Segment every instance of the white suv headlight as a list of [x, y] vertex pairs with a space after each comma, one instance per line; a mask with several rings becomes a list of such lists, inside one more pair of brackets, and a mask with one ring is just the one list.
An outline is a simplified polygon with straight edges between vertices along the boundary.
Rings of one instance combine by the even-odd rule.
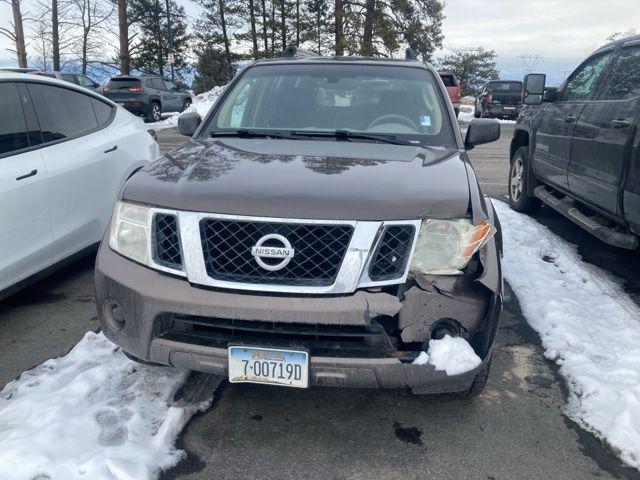
[[149, 208], [141, 205], [122, 202], [117, 202], [112, 220], [109, 241], [110, 248], [124, 256], [143, 264], [149, 265], [149, 250], [148, 243], [150, 224]]
[[412, 272], [428, 274], [445, 275], [459, 275], [471, 258], [495, 233], [495, 228], [487, 219], [475, 226], [469, 219], [441, 220], [430, 219], [422, 222], [414, 254], [410, 268]]

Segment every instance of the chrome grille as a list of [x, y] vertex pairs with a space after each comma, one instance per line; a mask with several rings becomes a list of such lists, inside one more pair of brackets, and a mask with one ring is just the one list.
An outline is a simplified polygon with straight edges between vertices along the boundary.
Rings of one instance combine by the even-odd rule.
[[169, 268], [177, 270], [181, 270], [183, 265], [180, 243], [180, 239], [176, 215], [156, 213], [153, 219], [152, 234], [153, 242], [153, 253], [154, 261], [160, 265]]
[[[207, 274], [214, 279], [240, 283], [301, 286], [328, 286], [333, 284], [339, 271], [353, 233], [352, 225], [304, 224], [208, 219], [200, 220], [200, 233]], [[290, 243], [296, 254], [282, 270], [270, 271], [260, 267], [251, 253], [251, 249], [263, 237], [269, 234], [278, 234], [284, 236]]]
[[404, 275], [410, 254], [415, 233], [415, 229], [413, 225], [391, 225], [385, 227], [380, 241], [374, 254], [369, 274], [370, 278], [376, 281], [389, 280], [401, 277]]

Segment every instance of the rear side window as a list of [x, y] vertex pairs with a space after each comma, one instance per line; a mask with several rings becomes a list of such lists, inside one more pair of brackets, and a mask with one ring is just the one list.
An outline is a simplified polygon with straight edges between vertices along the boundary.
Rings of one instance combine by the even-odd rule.
[[20, 98], [16, 85], [12, 83], [0, 83], [0, 114], [0, 155], [25, 148], [29, 146], [27, 129]]
[[619, 57], [616, 61], [608, 77], [600, 97], [601, 100], [621, 100], [628, 99], [640, 96], [640, 45], [623, 49]]
[[113, 78], [108, 81], [107, 87], [111, 90], [127, 90], [130, 88], [141, 88], [141, 83], [139, 79], [131, 78]]
[[87, 95], [67, 89], [43, 84], [28, 84], [28, 88], [32, 98], [40, 125], [44, 143], [82, 135], [98, 127], [98, 123], [91, 102], [91, 98]]
[[166, 88], [163, 80], [159, 78], [152, 78], [147, 81], [147, 82], [150, 87], [151, 88], [159, 90], [165, 90]]
[[106, 124], [112, 115], [113, 107], [95, 98], [91, 98], [91, 101], [99, 127]]
[[458, 83], [454, 75], [440, 75], [445, 87], [453, 87], [458, 86]]
[[78, 84], [78, 82], [75, 75], [73, 74], [67, 74], [63, 73], [62, 75], [61, 73], [61, 79], [65, 81], [73, 83]]

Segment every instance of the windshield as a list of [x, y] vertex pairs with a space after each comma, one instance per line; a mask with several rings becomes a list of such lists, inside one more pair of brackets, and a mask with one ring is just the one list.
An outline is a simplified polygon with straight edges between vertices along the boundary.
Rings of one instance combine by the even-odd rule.
[[[310, 65], [260, 65], [248, 69], [225, 97], [203, 132], [209, 135], [231, 130], [245, 129], [285, 133], [294, 131], [304, 137], [304, 133], [345, 131], [365, 133], [369, 135], [389, 135], [408, 142], [437, 146], [455, 146], [451, 122], [432, 73], [424, 69], [398, 66], [317, 63]], [[349, 139], [353, 141], [372, 141], [372, 138]]]

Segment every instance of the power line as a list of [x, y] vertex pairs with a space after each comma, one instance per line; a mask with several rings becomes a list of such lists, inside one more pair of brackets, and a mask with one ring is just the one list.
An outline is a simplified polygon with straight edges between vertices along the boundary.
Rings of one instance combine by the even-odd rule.
[[522, 65], [523, 69], [526, 74], [534, 72], [538, 64], [543, 61], [543, 57], [539, 55], [527, 54], [523, 54], [517, 57], [520, 61]]

